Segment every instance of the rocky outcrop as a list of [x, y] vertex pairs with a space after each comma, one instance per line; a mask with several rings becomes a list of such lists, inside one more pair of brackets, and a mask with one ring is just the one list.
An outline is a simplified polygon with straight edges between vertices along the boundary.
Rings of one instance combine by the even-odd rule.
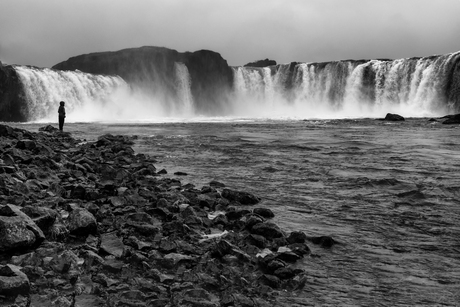
[[27, 111], [22, 85], [16, 72], [13, 66], [9, 65], [3, 65], [0, 61], [0, 121], [9, 121], [11, 122], [16, 121], [21, 122], [27, 120]]
[[226, 103], [226, 96], [232, 88], [233, 80], [232, 70], [224, 59], [218, 53], [208, 50], [180, 53], [169, 48], [145, 46], [140, 48], [125, 49], [113, 52], [103, 52], [87, 54], [73, 57], [52, 67], [56, 69], [63, 70], [79, 70], [87, 73], [117, 75], [121, 77], [135, 88], [154, 95], [167, 103], [171, 103], [171, 100], [177, 99], [177, 86], [176, 63], [185, 63], [191, 78], [191, 90], [198, 112], [209, 113]]
[[313, 240], [302, 232], [286, 233], [270, 219], [275, 216], [270, 209], [259, 205], [260, 197], [244, 191], [232, 190], [216, 180], [199, 189], [190, 184], [184, 185], [178, 180], [164, 176], [167, 172], [156, 170], [153, 159], [143, 154], [136, 154], [131, 147], [134, 137], [105, 135], [94, 142], [82, 142], [50, 126], [42, 127], [37, 134], [0, 124], [0, 230], [2, 237], [0, 248], [0, 305], [15, 306], [256, 306], [284, 306], [277, 298], [279, 291], [295, 291], [303, 288], [307, 281], [306, 273], [296, 263], [311, 254], [307, 241], [326, 247], [333, 246], [326, 240]]
[[243, 66], [245, 67], [265, 67], [277, 65], [277, 62], [274, 60], [269, 60], [268, 58], [264, 60], [260, 60], [253, 62], [248, 63]]

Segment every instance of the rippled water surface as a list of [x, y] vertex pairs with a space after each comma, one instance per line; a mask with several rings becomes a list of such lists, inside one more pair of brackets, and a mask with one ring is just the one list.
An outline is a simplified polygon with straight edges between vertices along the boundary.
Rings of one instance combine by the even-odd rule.
[[[298, 230], [310, 235], [330, 235], [340, 243], [327, 250], [311, 244], [311, 248], [316, 257], [307, 257], [301, 265], [308, 274], [308, 281], [303, 291], [287, 297], [284, 301], [293, 306], [460, 306], [460, 146], [459, 141], [460, 127], [444, 125], [424, 119], [409, 119], [404, 122], [392, 123], [367, 119], [356, 120], [308, 121], [256, 121], [200, 122], [156, 124], [68, 124], [65, 128], [79, 138], [93, 139], [104, 133], [138, 135], [135, 150], [156, 157], [158, 169], [165, 168], [171, 178], [176, 171], [185, 172], [189, 175], [180, 177], [181, 183], [191, 183], [199, 187], [217, 179], [229, 187], [249, 191], [261, 197], [264, 205], [276, 212], [275, 222], [288, 232]], [[34, 129], [41, 125], [25, 125], [25, 128]]]

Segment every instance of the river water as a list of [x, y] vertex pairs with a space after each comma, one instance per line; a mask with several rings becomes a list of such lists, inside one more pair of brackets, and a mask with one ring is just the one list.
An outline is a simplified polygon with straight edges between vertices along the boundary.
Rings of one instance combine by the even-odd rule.
[[[302, 231], [311, 236], [330, 235], [340, 243], [327, 250], [310, 243], [314, 257], [306, 257], [300, 265], [307, 272], [308, 280], [302, 292], [286, 294], [281, 300], [290, 306], [460, 306], [460, 143], [460, 127], [431, 122], [426, 118], [415, 118], [400, 122], [387, 122], [369, 119], [315, 120], [214, 120], [160, 123], [68, 123], [64, 128], [78, 138], [91, 140], [104, 133], [138, 135], [134, 150], [155, 157], [157, 170], [164, 168], [172, 178], [177, 170], [189, 174], [179, 178], [183, 184], [192, 183], [199, 188], [213, 180], [223, 182], [228, 187], [252, 192], [262, 198], [262, 204], [272, 209], [276, 214], [275, 221], [285, 231]], [[35, 131], [45, 124], [18, 124], [14, 126]]]

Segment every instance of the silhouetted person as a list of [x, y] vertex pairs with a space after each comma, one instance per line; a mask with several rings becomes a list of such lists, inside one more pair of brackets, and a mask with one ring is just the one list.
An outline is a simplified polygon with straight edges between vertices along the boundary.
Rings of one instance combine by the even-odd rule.
[[64, 122], [66, 115], [65, 110], [65, 106], [64, 108], [65, 102], [63, 101], [61, 101], [60, 104], [58, 111], [59, 117], [59, 130], [62, 131], [63, 131]]

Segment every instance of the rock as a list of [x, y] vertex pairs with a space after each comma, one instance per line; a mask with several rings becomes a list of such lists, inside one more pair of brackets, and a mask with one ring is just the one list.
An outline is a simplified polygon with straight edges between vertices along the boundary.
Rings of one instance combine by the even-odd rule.
[[257, 224], [252, 228], [251, 233], [261, 235], [268, 239], [271, 239], [284, 237], [284, 235], [280, 228], [275, 224], [270, 222], [263, 222], [265, 223], [261, 223]]
[[332, 237], [328, 236], [321, 236], [317, 237], [309, 237], [308, 240], [315, 244], [319, 244], [322, 247], [329, 248], [338, 243]]
[[22, 207], [21, 211], [28, 215], [42, 231], [47, 232], [53, 225], [58, 215], [56, 211], [49, 208], [36, 206], [27, 206], [23, 208]]
[[267, 57], [267, 59], [255, 61], [256, 62], [251, 62], [244, 65], [244, 67], [264, 67], [277, 65], [277, 62], [274, 60], [269, 60]]
[[259, 198], [252, 194], [247, 192], [228, 189], [224, 189], [221, 196], [231, 201], [235, 201], [238, 202], [243, 205], [253, 205], [259, 202], [260, 200]]
[[30, 283], [27, 275], [22, 272], [20, 267], [10, 264], [0, 266], [0, 295], [9, 296], [14, 296], [21, 295], [28, 296], [30, 291]]
[[406, 119], [402, 116], [397, 114], [387, 113], [384, 119], [384, 120], [389, 121], [403, 121]]
[[101, 238], [100, 248], [101, 250], [118, 258], [119, 258], [124, 255], [125, 247], [122, 240], [122, 239], [117, 236], [115, 232], [111, 232], [113, 233], [106, 233], [101, 235], [100, 240]]
[[190, 256], [177, 253], [170, 253], [166, 255], [165, 255], [162, 262], [164, 266], [168, 268], [172, 268], [176, 267], [179, 263], [190, 262], [194, 262], [195, 258]]
[[298, 231], [292, 231], [287, 238], [287, 241], [292, 244], [293, 243], [304, 243], [307, 241], [307, 237], [305, 233]]
[[90, 234], [95, 234], [97, 231], [97, 225], [96, 218], [87, 210], [83, 208], [76, 208], [70, 212], [68, 219], [68, 228], [71, 234], [82, 236], [86, 236]]
[[444, 124], [460, 124], [460, 114], [456, 114], [452, 115], [447, 115], [442, 118], [447, 118], [446, 120], [441, 123]]
[[35, 142], [31, 140], [23, 139], [24, 140], [19, 140], [16, 145], [17, 148], [24, 150], [31, 150], [35, 148], [37, 146]]
[[7, 205], [3, 206], [0, 206], [0, 252], [6, 252], [18, 249], [26, 249], [36, 247], [43, 242], [45, 238], [44, 234], [40, 228], [35, 224], [33, 220], [20, 210], [20, 207], [13, 205]]
[[267, 208], [254, 208], [253, 211], [253, 213], [257, 214], [265, 218], [273, 218], [275, 216], [272, 210], [271, 210]]

